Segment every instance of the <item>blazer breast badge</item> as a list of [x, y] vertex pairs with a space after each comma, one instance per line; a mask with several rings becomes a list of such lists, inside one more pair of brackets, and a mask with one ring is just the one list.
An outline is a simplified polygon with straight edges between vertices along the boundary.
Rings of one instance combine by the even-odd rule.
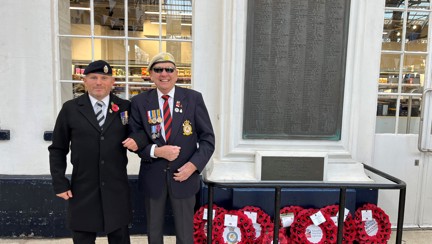
[[188, 136], [192, 135], [193, 131], [192, 130], [192, 126], [189, 120], [187, 120], [183, 122], [183, 135]]

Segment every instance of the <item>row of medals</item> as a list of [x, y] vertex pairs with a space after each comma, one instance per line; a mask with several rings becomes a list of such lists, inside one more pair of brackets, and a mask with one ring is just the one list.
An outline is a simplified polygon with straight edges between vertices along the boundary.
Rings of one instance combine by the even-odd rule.
[[163, 119], [161, 115], [160, 109], [156, 109], [158, 110], [152, 110], [148, 111], [148, 121], [150, 125], [151, 123], [152, 139], [160, 138], [161, 125], [160, 124], [162, 123]]

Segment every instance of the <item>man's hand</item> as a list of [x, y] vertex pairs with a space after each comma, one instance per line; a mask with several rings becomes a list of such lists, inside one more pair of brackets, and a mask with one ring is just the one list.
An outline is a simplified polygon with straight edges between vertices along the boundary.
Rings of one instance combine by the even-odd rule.
[[123, 146], [124, 147], [132, 151], [136, 151], [138, 150], [138, 146], [136, 142], [132, 138], [128, 138], [122, 142]]
[[187, 180], [197, 169], [197, 168], [192, 162], [188, 162], [179, 168], [177, 173], [174, 173], [174, 180], [181, 182]]
[[71, 190], [68, 190], [68, 191], [61, 193], [55, 195], [57, 196], [64, 199], [65, 200], [67, 200], [73, 197], [72, 194]]
[[159, 158], [164, 158], [168, 160], [169, 161], [173, 161], [178, 157], [181, 148], [177, 146], [167, 145], [165, 145], [161, 147], [156, 147], [154, 151], [154, 155]]

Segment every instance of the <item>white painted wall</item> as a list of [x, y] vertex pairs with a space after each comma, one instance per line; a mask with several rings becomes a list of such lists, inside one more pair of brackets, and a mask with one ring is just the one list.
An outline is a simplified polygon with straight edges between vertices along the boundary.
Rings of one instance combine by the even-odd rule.
[[51, 1], [41, 0], [36, 1], [16, 0], [2, 0], [0, 14], [0, 22], [2, 26], [0, 41], [0, 99], [0, 128], [10, 130], [11, 141], [0, 141], [0, 174], [45, 174], [49, 173], [47, 142], [43, 140], [43, 131], [52, 130], [54, 123], [54, 116], [56, 112], [53, 93], [54, 76], [53, 67], [53, 57], [54, 53], [52, 15]]

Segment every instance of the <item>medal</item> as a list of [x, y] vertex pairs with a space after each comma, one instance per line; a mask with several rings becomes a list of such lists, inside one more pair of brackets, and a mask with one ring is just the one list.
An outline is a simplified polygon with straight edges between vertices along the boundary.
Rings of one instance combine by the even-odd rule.
[[152, 125], [151, 128], [152, 139], [155, 140], [157, 137], [157, 126], [156, 125]]
[[182, 113], [182, 103], [181, 105], [180, 101], [176, 101], [175, 108], [175, 112], [179, 112]]
[[123, 126], [124, 125], [128, 124], [128, 111], [123, 111], [125, 112], [121, 112], [120, 115]]
[[161, 114], [160, 109], [158, 109], [157, 112], [157, 121], [158, 123], [162, 123], [163, 120]]
[[157, 134], [156, 132], [156, 137], [159, 138], [160, 136], [161, 126], [162, 125], [158, 124], [156, 126], [156, 130]]
[[151, 111], [147, 111], [148, 123], [151, 124], [152, 122], [151, 115]]
[[151, 112], [152, 116], [152, 123], [155, 124], [157, 123], [156, 112], [156, 110], [152, 110]]

